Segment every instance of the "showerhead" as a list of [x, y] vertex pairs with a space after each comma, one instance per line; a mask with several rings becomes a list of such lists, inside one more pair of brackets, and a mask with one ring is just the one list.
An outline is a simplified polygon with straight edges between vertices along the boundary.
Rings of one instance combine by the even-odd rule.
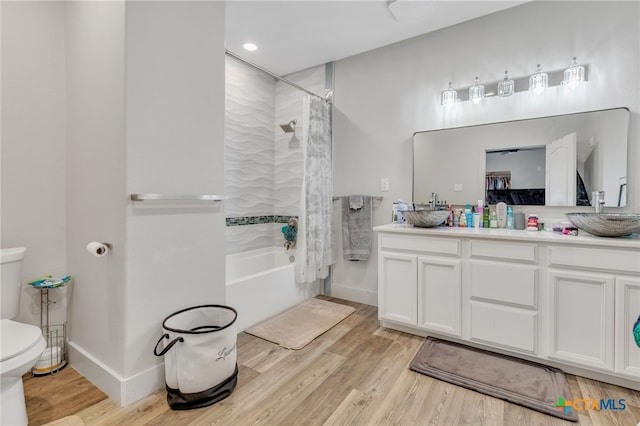
[[281, 125], [280, 126], [285, 133], [290, 133], [295, 132], [295, 125], [297, 124], [297, 120], [293, 119], [295, 120], [291, 120], [289, 123]]

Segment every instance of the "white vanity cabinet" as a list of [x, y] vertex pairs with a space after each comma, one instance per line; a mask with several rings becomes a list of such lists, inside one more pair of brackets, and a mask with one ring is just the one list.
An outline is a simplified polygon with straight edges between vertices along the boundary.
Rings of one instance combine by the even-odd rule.
[[[549, 332], [550, 344], [549, 358], [609, 371], [628, 373], [640, 372], [640, 347], [631, 348], [630, 343], [634, 344], [629, 317], [640, 315], [640, 293], [639, 289], [640, 259], [638, 251], [610, 248], [548, 245], [547, 249], [548, 267], [548, 284], [550, 288], [550, 323], [555, 325]], [[618, 358], [617, 367], [614, 357], [616, 353]]]
[[640, 238], [600, 238], [587, 235], [569, 236], [546, 232], [533, 232], [498, 229], [434, 228], [424, 229], [398, 225], [377, 226], [379, 249], [379, 273], [378, 282], [379, 318], [383, 326], [422, 335], [426, 334], [551, 365], [572, 373], [640, 390], [640, 349], [635, 343], [632, 332], [633, 325], [640, 315]]
[[615, 324], [616, 333], [615, 340], [615, 351], [616, 355], [615, 364], [615, 372], [625, 375], [640, 381], [640, 347], [637, 346], [633, 337], [633, 326], [640, 316], [640, 278], [620, 276], [616, 277], [615, 288], [616, 305]]
[[461, 336], [461, 298], [462, 276], [462, 263], [460, 259], [449, 259], [433, 256], [418, 256], [418, 291], [417, 295], [418, 307], [418, 328], [429, 331], [433, 331], [457, 337]]
[[469, 321], [469, 336], [470, 340], [530, 354], [538, 354], [539, 306], [539, 282], [538, 245], [534, 243], [525, 243], [509, 241], [496, 241], [475, 239], [469, 241]]
[[389, 234], [381, 233], [378, 238], [379, 246], [378, 281], [379, 319], [460, 337], [461, 329], [461, 241], [457, 239], [443, 238], [428, 238], [417, 236]]
[[380, 251], [378, 265], [379, 273], [378, 308], [379, 318], [413, 326], [417, 326], [417, 277], [416, 273], [417, 267], [417, 257], [411, 254]]

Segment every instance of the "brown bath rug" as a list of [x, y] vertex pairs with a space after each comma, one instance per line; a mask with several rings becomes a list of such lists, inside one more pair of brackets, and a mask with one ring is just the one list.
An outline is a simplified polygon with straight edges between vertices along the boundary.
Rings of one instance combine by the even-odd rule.
[[565, 411], [562, 407], [556, 407], [561, 399], [571, 401], [570, 389], [563, 372], [559, 369], [528, 361], [430, 337], [428, 336], [409, 367], [414, 371], [516, 404], [553, 416], [572, 421], [578, 421], [577, 415], [570, 409]]
[[297, 350], [302, 348], [319, 336], [333, 327], [356, 310], [355, 308], [324, 300], [311, 298], [275, 316], [257, 324], [245, 330], [246, 333], [250, 334], [275, 343], [285, 348]]

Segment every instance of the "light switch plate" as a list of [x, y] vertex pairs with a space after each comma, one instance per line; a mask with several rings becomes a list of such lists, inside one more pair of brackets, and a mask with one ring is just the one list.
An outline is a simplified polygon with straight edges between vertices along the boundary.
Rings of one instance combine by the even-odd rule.
[[463, 185], [461, 184], [454, 184], [454, 191], [457, 192], [462, 192], [463, 190]]
[[380, 185], [381, 192], [382, 191], [389, 191], [389, 178], [381, 178]]

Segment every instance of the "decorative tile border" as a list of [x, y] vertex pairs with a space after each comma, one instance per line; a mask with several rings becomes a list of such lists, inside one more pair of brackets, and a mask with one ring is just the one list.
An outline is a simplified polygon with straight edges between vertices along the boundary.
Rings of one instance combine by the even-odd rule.
[[275, 223], [287, 223], [290, 218], [297, 218], [297, 216], [273, 215], [262, 215], [260, 216], [252, 216], [230, 217], [226, 217], [226, 226], [239, 226], [260, 224]]

